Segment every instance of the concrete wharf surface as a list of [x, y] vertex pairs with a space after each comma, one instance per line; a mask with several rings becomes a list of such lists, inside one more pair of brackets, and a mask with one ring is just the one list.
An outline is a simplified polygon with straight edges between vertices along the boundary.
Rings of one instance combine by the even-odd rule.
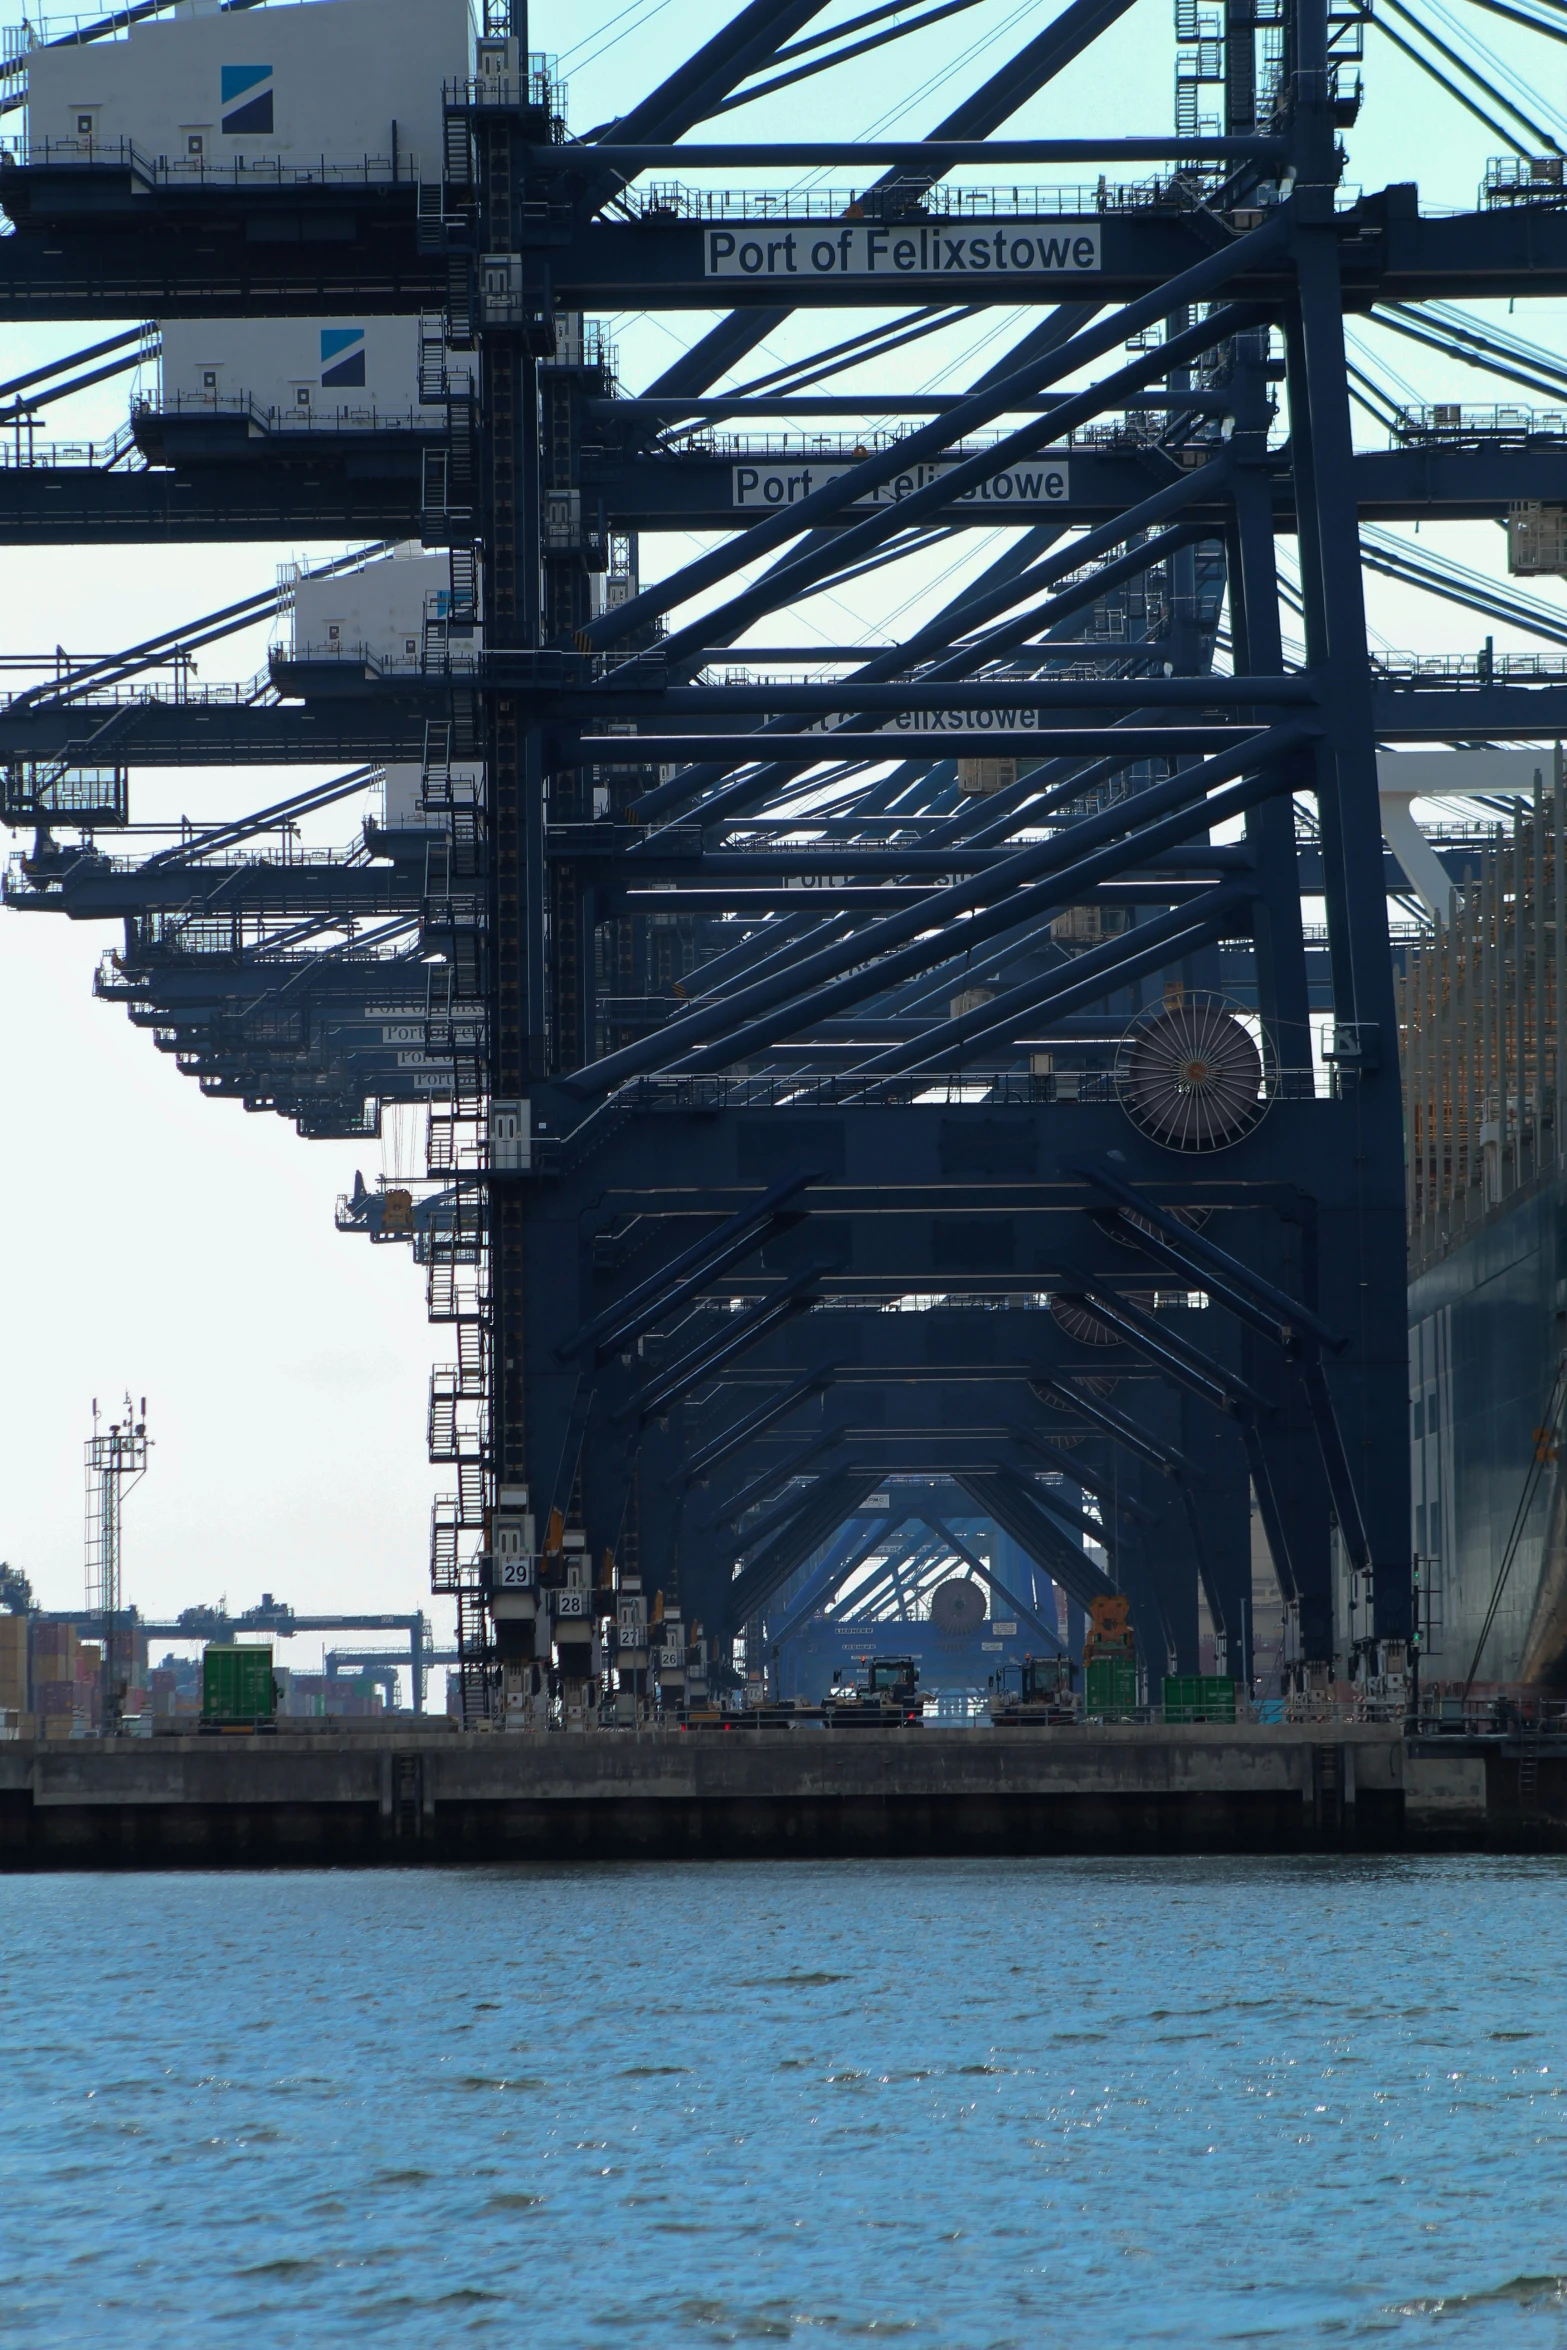
[[1399, 1725], [1074, 1726], [1018, 1729], [694, 1730], [505, 1737], [408, 1722], [259, 1734], [0, 1743], [0, 1868], [11, 1870], [649, 1859], [1368, 1850], [1567, 1850], [1567, 1738], [1405, 1738]]

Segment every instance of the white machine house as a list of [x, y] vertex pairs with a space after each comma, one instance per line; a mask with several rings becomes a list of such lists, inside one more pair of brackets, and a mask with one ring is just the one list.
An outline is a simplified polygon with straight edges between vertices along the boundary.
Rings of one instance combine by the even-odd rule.
[[362, 319], [170, 320], [161, 324], [162, 352], [158, 406], [182, 416], [250, 414], [265, 426], [373, 423], [379, 429], [401, 427], [444, 430], [445, 411], [418, 400], [418, 321], [405, 316]]
[[325, 0], [224, 11], [213, 1], [167, 19], [131, 22], [123, 37], [37, 48], [28, 56], [28, 143], [33, 160], [89, 161], [128, 146], [145, 162], [171, 174], [233, 174], [255, 170], [287, 180], [358, 176], [437, 179], [441, 172], [443, 84], [466, 79], [472, 72], [473, 33], [467, 0]]

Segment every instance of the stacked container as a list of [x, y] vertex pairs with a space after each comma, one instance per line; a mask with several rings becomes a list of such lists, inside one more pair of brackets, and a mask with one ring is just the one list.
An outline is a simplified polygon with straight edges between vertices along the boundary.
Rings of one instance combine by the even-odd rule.
[[1090, 1625], [1084, 1648], [1085, 1684], [1085, 1715], [1090, 1718], [1130, 1717], [1137, 1710], [1138, 1682], [1134, 1635], [1129, 1618], [1129, 1601], [1120, 1594], [1096, 1596], [1090, 1603]]
[[35, 1621], [32, 1628], [32, 1654], [31, 1673], [34, 1709], [44, 1735], [68, 1734], [77, 1708], [78, 1641], [75, 1627], [70, 1623]]
[[0, 1710], [21, 1714], [29, 1710], [28, 1633], [30, 1618], [24, 1613], [0, 1613]]

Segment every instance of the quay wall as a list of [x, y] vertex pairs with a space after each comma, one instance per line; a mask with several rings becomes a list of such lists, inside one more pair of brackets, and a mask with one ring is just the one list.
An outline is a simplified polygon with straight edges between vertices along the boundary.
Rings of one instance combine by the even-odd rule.
[[1450, 1738], [1406, 1741], [1397, 1725], [1335, 1724], [817, 1732], [756, 1731], [506, 1737], [388, 1724], [357, 1731], [0, 1744], [0, 1870], [949, 1855], [1461, 1849], [1567, 1849], [1567, 1739]]

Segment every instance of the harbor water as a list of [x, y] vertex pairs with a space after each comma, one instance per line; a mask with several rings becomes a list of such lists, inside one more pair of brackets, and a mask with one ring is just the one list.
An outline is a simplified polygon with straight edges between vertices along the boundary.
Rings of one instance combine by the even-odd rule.
[[0, 1879], [0, 2338], [5, 2344], [260, 2345], [665, 2345], [868, 2339], [961, 2350], [1006, 2346], [1407, 2341], [1526, 2344], [1567, 2342], [1567, 1940], [1561, 1929], [1567, 1862], [1451, 1859], [932, 1862]]

